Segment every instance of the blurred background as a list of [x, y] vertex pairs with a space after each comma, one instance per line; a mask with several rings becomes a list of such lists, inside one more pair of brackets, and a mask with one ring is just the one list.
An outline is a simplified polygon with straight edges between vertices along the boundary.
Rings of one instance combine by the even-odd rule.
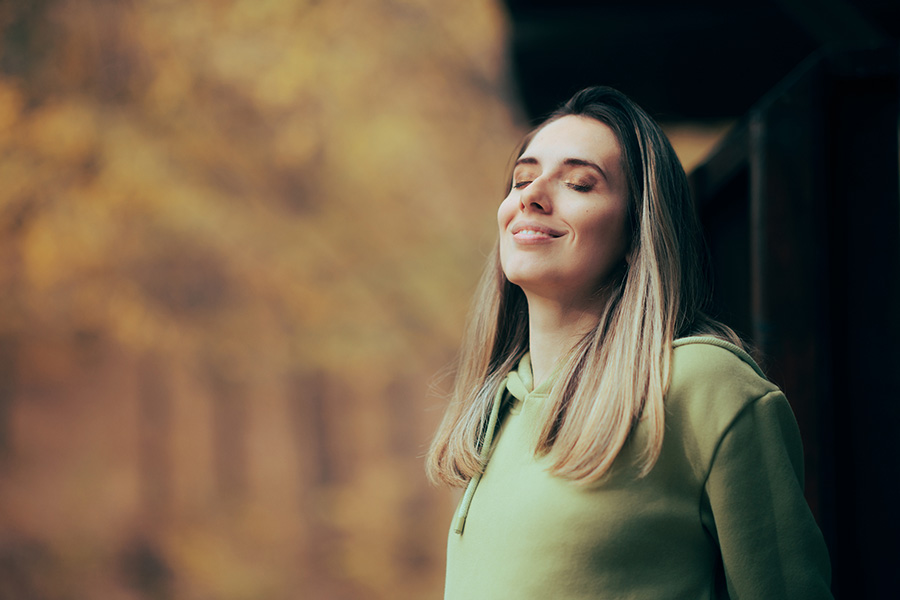
[[495, 236], [495, 216], [513, 147], [532, 124], [582, 86], [608, 83], [631, 95], [663, 123], [692, 178], [713, 251], [717, 313], [751, 339], [794, 405], [807, 447], [807, 493], [833, 554], [837, 592], [850, 599], [894, 585], [896, 485], [897, 356], [885, 341], [898, 334], [897, 67], [898, 7], [881, 0], [716, 2], [332, 0], [0, 0], [0, 599], [438, 599], [442, 594], [445, 535], [457, 495], [426, 483], [422, 458], [437, 422], [471, 293]]

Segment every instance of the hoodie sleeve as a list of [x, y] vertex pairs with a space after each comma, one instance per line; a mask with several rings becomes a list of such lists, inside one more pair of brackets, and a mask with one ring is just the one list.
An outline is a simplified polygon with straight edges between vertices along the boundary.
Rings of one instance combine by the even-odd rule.
[[711, 463], [705, 489], [713, 522], [707, 525], [719, 544], [728, 594], [731, 599], [805, 600], [830, 599], [830, 564], [823, 538], [803, 495], [803, 459], [799, 430], [789, 405], [780, 391], [773, 391], [750, 403], [737, 415], [721, 437]]

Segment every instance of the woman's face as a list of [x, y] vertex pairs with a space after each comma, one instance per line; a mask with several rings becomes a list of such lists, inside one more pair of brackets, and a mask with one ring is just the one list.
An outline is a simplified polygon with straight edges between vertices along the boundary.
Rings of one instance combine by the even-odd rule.
[[585, 305], [594, 301], [594, 295], [624, 260], [628, 243], [626, 230], [627, 187], [620, 144], [610, 127], [600, 121], [580, 116], [564, 116], [540, 129], [517, 162], [514, 171], [511, 191], [498, 210], [501, 264], [506, 277], [530, 295], [556, 299], [570, 305]]

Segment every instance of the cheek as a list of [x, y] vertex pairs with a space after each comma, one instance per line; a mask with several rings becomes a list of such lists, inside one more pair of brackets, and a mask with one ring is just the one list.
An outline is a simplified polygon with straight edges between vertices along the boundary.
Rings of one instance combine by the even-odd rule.
[[627, 244], [626, 220], [624, 209], [617, 208], [604, 211], [600, 214], [594, 215], [589, 221], [587, 228], [600, 254], [609, 258], [615, 258], [625, 253]]
[[506, 226], [508, 226], [515, 214], [516, 202], [512, 199], [512, 195], [505, 198], [498, 207], [497, 217], [498, 223], [501, 233], [505, 230]]
[[508, 226], [516, 216], [516, 212], [519, 205], [518, 201], [513, 198], [511, 193], [510, 195], [506, 197], [497, 209], [497, 226], [499, 230], [501, 241], [503, 238], [503, 234]]
[[497, 215], [499, 238], [500, 242], [499, 247], [499, 254], [501, 269], [507, 274], [507, 256], [509, 252], [508, 244], [510, 243], [509, 236], [504, 235], [511, 222], [515, 217], [518, 204], [510, 195], [502, 201], [498, 208]]

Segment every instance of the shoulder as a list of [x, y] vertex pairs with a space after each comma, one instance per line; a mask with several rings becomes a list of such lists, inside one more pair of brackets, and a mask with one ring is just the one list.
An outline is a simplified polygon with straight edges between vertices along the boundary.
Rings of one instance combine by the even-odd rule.
[[668, 427], [679, 429], [690, 437], [695, 437], [701, 445], [714, 444], [744, 411], [762, 400], [786, 403], [777, 386], [766, 379], [762, 371], [747, 353], [729, 342], [717, 338], [705, 336], [685, 338], [676, 341], [673, 348], [670, 384], [665, 398]]
[[671, 368], [670, 393], [686, 391], [700, 391], [708, 393], [724, 385], [735, 395], [759, 397], [778, 388], [767, 379], [761, 369], [747, 353], [730, 342], [710, 336], [680, 338], [674, 342]]

